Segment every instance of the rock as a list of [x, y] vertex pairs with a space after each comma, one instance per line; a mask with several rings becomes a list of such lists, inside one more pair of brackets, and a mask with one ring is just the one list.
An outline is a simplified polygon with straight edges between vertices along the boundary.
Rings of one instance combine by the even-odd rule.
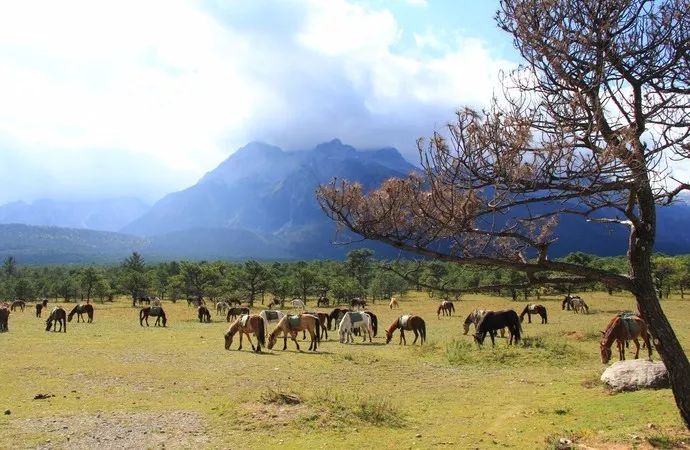
[[612, 388], [617, 391], [635, 390], [649, 388], [665, 388], [669, 387], [669, 382], [666, 368], [662, 362], [655, 362], [640, 359], [636, 360], [629, 360], [619, 361], [613, 364], [605, 370], [600, 379]]
[[11, 415], [11, 410], [8, 409], [4, 411], [4, 414], [7, 415]]
[[573, 443], [570, 439], [564, 438], [560, 438], [557, 443], [556, 445], [556, 449], [559, 450], [569, 450], [573, 449]]
[[416, 434], [415, 436], [416, 438], [420, 438], [423, 436], [420, 434]]

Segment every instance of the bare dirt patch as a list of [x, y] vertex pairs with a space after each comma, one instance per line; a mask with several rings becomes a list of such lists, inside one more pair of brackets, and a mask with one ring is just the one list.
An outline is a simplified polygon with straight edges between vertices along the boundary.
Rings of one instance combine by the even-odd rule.
[[37, 443], [35, 447], [41, 449], [67, 448], [74, 449], [89, 449], [93, 448], [106, 449], [167, 448], [197, 448], [209, 442], [201, 415], [190, 411], [169, 411], [167, 412], [134, 412], [130, 413], [114, 412], [104, 412], [93, 415], [86, 415], [55, 417], [41, 417], [22, 420], [14, 423], [19, 439], [26, 442], [22, 434], [35, 439], [28, 439]]

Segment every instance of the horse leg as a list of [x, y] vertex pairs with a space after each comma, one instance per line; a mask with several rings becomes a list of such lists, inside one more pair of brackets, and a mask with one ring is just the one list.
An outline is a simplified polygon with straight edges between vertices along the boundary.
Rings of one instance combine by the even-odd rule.
[[413, 346], [417, 341], [419, 336], [418, 332], [416, 328], [415, 329], [414, 327], [413, 332], [415, 336], [415, 337], [413, 341]]
[[[492, 344], [492, 346], [495, 346], [495, 330], [494, 332], [490, 332], [489, 334], [491, 338]], [[511, 340], [512, 338], [512, 333], [511, 335]]]
[[[256, 352], [257, 350], [253, 343], [251, 339], [251, 335], [248, 333], [246, 334], [249, 342], [252, 348], [252, 351]], [[257, 344], [258, 346], [258, 342], [257, 340]]]
[[633, 341], [636, 347], [635, 359], [638, 359], [639, 355], [640, 346], [639, 342], [637, 338], [634, 338]]
[[[404, 334], [404, 332], [401, 328], [400, 333], [400, 338], [399, 345], [402, 344], [405, 339]], [[406, 346], [406, 341], [405, 344]]]
[[291, 337], [291, 338], [296, 345], [297, 350], [300, 351], [301, 351], [297, 340], [296, 337], [297, 334], [295, 333], [293, 333]]
[[531, 315], [529, 311], [528, 313], [528, 323], [532, 324], [530, 323], [532, 323], [531, 320]]
[[284, 340], [284, 345], [283, 350], [284, 352], [287, 348], [287, 332], [284, 332], [283, 336]]

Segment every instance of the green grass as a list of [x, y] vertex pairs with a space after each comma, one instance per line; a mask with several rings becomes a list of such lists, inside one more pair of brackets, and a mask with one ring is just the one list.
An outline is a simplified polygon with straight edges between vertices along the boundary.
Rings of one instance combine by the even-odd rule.
[[[476, 307], [521, 309], [524, 304], [487, 296], [468, 296], [456, 305], [457, 316], [436, 319], [436, 302], [419, 293], [404, 297], [399, 310], [391, 311], [386, 304], [372, 306], [380, 320], [380, 335], [371, 343], [340, 344], [334, 331], [316, 354], [296, 351], [291, 341], [287, 349], [253, 354], [245, 341], [243, 352], [223, 349], [223, 334], [228, 325], [214, 314], [212, 324], [199, 324], [194, 311], [183, 303], [163, 303], [170, 319], [168, 328], [139, 327], [138, 312], [124, 298], [107, 305], [96, 304], [94, 324], [68, 324], [68, 334], [45, 333], [43, 320], [35, 318], [32, 310], [11, 313], [9, 333], [0, 334], [0, 448], [51, 446], [122, 446], [184, 448], [305, 448], [547, 448], [561, 436], [599, 449], [618, 443], [624, 448], [677, 447], [688, 440], [669, 390], [641, 391], [612, 395], [598, 381], [603, 369], [598, 352], [599, 332], [615, 311], [635, 308], [630, 296], [584, 293], [583, 297], [599, 313], [586, 315], [560, 310], [560, 297], [540, 300], [549, 310], [549, 325], [523, 323], [524, 340], [519, 346], [508, 347], [505, 338], [478, 348], [470, 335], [461, 335], [464, 316]], [[390, 345], [384, 345], [383, 329], [402, 313], [417, 313], [427, 320], [428, 343], [423, 346], [399, 346], [397, 333]], [[674, 299], [662, 303], [685, 349], [690, 347], [690, 322], [686, 313], [690, 303]], [[33, 400], [37, 393], [56, 395], [45, 400]]]

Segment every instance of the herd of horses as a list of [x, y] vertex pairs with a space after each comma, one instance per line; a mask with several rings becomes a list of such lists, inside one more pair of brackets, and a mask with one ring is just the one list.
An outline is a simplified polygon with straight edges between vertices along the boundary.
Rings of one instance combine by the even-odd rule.
[[[349, 307], [336, 307], [329, 313], [306, 310], [304, 300], [294, 299], [289, 303], [300, 311], [295, 314], [286, 314], [279, 310], [270, 308], [284, 305], [284, 301], [273, 299], [266, 310], [262, 310], [259, 314], [251, 314], [250, 308], [226, 301], [216, 303], [216, 314], [225, 316], [227, 322], [232, 322], [224, 336], [226, 349], [230, 349], [235, 335], [240, 333], [238, 350], [242, 350], [243, 336], [247, 337], [253, 351], [260, 353], [262, 346], [272, 350], [279, 338], [283, 337], [283, 351], [287, 348], [288, 337], [294, 342], [296, 349], [301, 350], [296, 336], [301, 332], [310, 336], [309, 351], [316, 351], [320, 342], [328, 337], [328, 330], [337, 330], [339, 343], [354, 343], [354, 336], [361, 336], [363, 343], [378, 335], [378, 317], [368, 309], [366, 301], [356, 298], [349, 302]], [[474, 340], [481, 347], [488, 333], [493, 346], [498, 333], [502, 338], [508, 332], [508, 345], [518, 344], [522, 335], [522, 324], [526, 315], [528, 323], [532, 323], [532, 315], [539, 316], [542, 324], [549, 324], [546, 306], [538, 304], [527, 304], [519, 315], [512, 309], [495, 311], [476, 309], [467, 315], [463, 323], [463, 334], [467, 335], [471, 325], [475, 327]], [[611, 360], [613, 343], [616, 343], [620, 359], [625, 360], [625, 349], [631, 339], [636, 346], [635, 359], [639, 356], [641, 338], [651, 360], [652, 349], [648, 327], [638, 313], [622, 312], [612, 318], [602, 333], [600, 344], [601, 361], [605, 364]], [[68, 313], [59, 305], [54, 307], [46, 320], [46, 331], [67, 332], [67, 324], [77, 315], [77, 322], [93, 323], [94, 307], [88, 301], [84, 304], [77, 304]], [[419, 315], [400, 315], [385, 329], [386, 344], [390, 343], [396, 330], [400, 332], [399, 344], [407, 344], [405, 331], [412, 332], [414, 336], [413, 346], [418, 340], [422, 345], [426, 340], [426, 323]], [[167, 316], [158, 298], [138, 297], [134, 302], [144, 306], [139, 311], [139, 326], [149, 326], [148, 317], [156, 317], [155, 326], [167, 327]], [[10, 313], [18, 310], [24, 312], [26, 301], [16, 300], [11, 303], [0, 303], [0, 332], [7, 332]], [[566, 295], [562, 303], [562, 309], [585, 314], [589, 314], [589, 307], [580, 296]], [[190, 306], [196, 306], [199, 321], [203, 323], [211, 322], [211, 312], [201, 298], [187, 300]], [[437, 318], [452, 316], [456, 309], [453, 302], [445, 300], [438, 305]], [[43, 310], [47, 308], [49, 302], [45, 299], [35, 303], [36, 317], [41, 318]], [[389, 303], [390, 309], [399, 308], [399, 301], [392, 297]], [[320, 297], [317, 306], [322, 306], [330, 303], [326, 297]], [[268, 334], [269, 324], [275, 324], [275, 328]], [[257, 345], [252, 342], [251, 335], [255, 337]]]

